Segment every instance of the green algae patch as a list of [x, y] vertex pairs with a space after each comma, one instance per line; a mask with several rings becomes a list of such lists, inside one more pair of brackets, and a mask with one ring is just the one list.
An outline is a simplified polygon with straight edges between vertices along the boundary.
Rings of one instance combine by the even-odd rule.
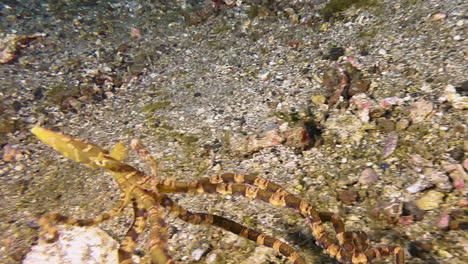
[[226, 32], [231, 30], [232, 29], [231, 26], [227, 25], [222, 25], [218, 27], [215, 27], [212, 31], [213, 34], [218, 34]]
[[147, 105], [143, 107], [143, 111], [146, 112], [151, 112], [156, 111], [167, 107], [172, 103], [169, 101], [160, 101], [162, 102], [158, 102]]
[[62, 105], [62, 104], [67, 98], [72, 97], [79, 94], [79, 90], [76, 86], [70, 87], [68, 87], [65, 83], [61, 82], [60, 82], [48, 88], [46, 92], [44, 94], [46, 103], [50, 104], [51, 105]]
[[374, 0], [331, 0], [321, 11], [321, 13], [325, 20], [329, 20], [333, 17], [337, 15], [337, 14], [345, 11], [353, 6], [357, 8], [364, 8], [373, 7], [377, 6], [381, 4], [380, 1]]

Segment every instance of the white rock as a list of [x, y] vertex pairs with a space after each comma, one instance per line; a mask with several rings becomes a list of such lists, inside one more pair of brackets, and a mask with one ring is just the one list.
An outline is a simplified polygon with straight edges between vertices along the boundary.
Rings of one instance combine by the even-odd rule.
[[445, 87], [444, 91], [444, 95], [454, 108], [459, 109], [468, 109], [468, 97], [466, 96], [462, 96], [456, 92], [456, 90], [454, 86], [449, 84]]
[[378, 52], [379, 55], [387, 55], [387, 51], [384, 49], [379, 49]]
[[90, 264], [117, 263], [117, 253], [118, 243], [105, 232], [97, 227], [83, 227], [59, 226], [59, 239], [53, 243], [47, 243], [41, 240], [38, 245], [33, 246], [23, 261], [23, 264], [52, 264], [56, 263], [65, 264]]

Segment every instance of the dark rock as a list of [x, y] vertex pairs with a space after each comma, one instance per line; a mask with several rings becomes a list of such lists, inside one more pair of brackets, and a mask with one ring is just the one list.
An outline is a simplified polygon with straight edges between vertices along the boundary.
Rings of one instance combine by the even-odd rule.
[[462, 148], [458, 147], [455, 148], [449, 151], [450, 156], [455, 160], [460, 162], [463, 161], [464, 157], [464, 150]]
[[424, 255], [422, 254], [430, 252], [433, 248], [433, 246], [431, 242], [427, 241], [414, 241], [410, 243], [409, 247], [409, 251], [412, 256], [420, 258], [424, 258]]
[[334, 61], [338, 60], [338, 58], [344, 55], [344, 49], [340, 47], [334, 47], [329, 50], [329, 55], [328, 53], [327, 59]]
[[421, 221], [426, 213], [425, 211], [420, 209], [413, 203], [410, 203], [407, 202], [403, 203], [403, 210], [402, 215], [406, 216], [408, 215], [412, 215], [414, 221]]

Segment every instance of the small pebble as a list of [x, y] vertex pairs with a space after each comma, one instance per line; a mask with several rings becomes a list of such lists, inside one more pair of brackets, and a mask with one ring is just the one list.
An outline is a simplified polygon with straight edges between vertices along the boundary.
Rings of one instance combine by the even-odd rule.
[[465, 181], [468, 181], [468, 175], [460, 164], [449, 164], [444, 166], [445, 171], [449, 173], [450, 178], [452, 179], [453, 185], [454, 188], [460, 191], [465, 191]]
[[410, 203], [406, 202], [404, 203], [403, 204], [403, 210], [405, 213], [405, 214], [413, 216], [413, 221], [419, 221], [423, 220], [424, 216], [426, 213], [425, 211], [420, 209], [413, 203]]
[[379, 55], [387, 55], [387, 51], [384, 49], [379, 49], [378, 52]]
[[401, 119], [403, 120], [399, 120], [396, 124], [396, 130], [398, 131], [402, 131], [406, 129], [409, 125], [409, 121], [405, 119]]
[[433, 167], [433, 163], [430, 161], [424, 158], [420, 155], [416, 154], [412, 154], [414, 155], [410, 155], [410, 156], [408, 159], [409, 163], [415, 166], [424, 167]]
[[367, 168], [363, 170], [359, 179], [359, 183], [363, 184], [367, 184], [376, 182], [378, 179], [378, 177], [375, 171], [371, 168]]
[[418, 200], [416, 202], [417, 207], [423, 210], [432, 210], [438, 208], [442, 202], [445, 195], [442, 193], [434, 190], [430, 190], [427, 192]]
[[130, 35], [132, 38], [136, 38], [137, 39], [142, 38], [142, 34], [140, 30], [136, 28], [132, 27], [131, 27], [130, 31]]
[[419, 180], [415, 183], [406, 188], [406, 190], [407, 192], [412, 194], [420, 192], [433, 186], [433, 184], [426, 179], [424, 178]]
[[320, 105], [325, 104], [326, 101], [326, 97], [322, 95], [316, 95], [311, 97], [311, 101], [316, 105]]
[[201, 248], [194, 250], [191, 254], [193, 260], [196, 261], [200, 261], [203, 256], [207, 252], [208, 248], [208, 247], [204, 248]]
[[435, 171], [427, 175], [427, 179], [439, 189], [449, 191], [453, 189], [452, 184], [449, 177], [444, 173], [439, 171]]
[[437, 226], [440, 230], [441, 229], [445, 230], [449, 228], [450, 224], [450, 214], [446, 213], [443, 213], [440, 217]]
[[357, 201], [358, 197], [358, 195], [357, 191], [353, 190], [340, 190], [342, 191], [338, 191], [338, 199], [344, 203], [346, 205], [350, 205], [356, 201]]
[[444, 19], [448, 16], [447, 15], [443, 13], [436, 13], [438, 14], [434, 14], [431, 18], [430, 20], [432, 21], [436, 21]]
[[428, 101], [419, 101], [413, 103], [410, 110], [410, 116], [411, 120], [415, 123], [418, 123], [424, 121], [429, 114], [433, 111], [433, 103]]

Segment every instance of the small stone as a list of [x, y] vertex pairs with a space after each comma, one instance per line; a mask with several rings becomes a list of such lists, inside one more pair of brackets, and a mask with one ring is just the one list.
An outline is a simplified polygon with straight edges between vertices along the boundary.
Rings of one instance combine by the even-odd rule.
[[379, 55], [387, 55], [387, 51], [384, 49], [379, 49], [378, 52]]
[[8, 162], [12, 162], [16, 160], [21, 159], [21, 153], [15, 148], [10, 145], [5, 145], [3, 148], [4, 153], [3, 154], [3, 161]]
[[449, 228], [450, 224], [450, 214], [446, 213], [443, 213], [440, 217], [437, 226], [440, 229], [447, 230]]
[[311, 97], [312, 102], [316, 105], [320, 105], [325, 104], [326, 101], [326, 97], [322, 95], [315, 95]]
[[434, 14], [431, 18], [430, 21], [438, 21], [446, 18], [447, 16], [446, 14], [442, 13], [436, 13], [438, 14]]
[[191, 253], [192, 260], [196, 261], [200, 261], [201, 259], [206, 253], [209, 249], [209, 246], [207, 245], [205, 246], [202, 247], [204, 248], [199, 248], [195, 250]]
[[449, 165], [445, 165], [444, 168], [449, 174], [449, 175], [452, 180], [454, 188], [460, 191], [464, 192], [465, 190], [465, 181], [468, 181], [468, 175], [464, 170], [461, 164], [449, 164]]
[[382, 131], [387, 133], [395, 130], [395, 123], [388, 119], [384, 118], [382, 119], [378, 119], [377, 122], [377, 128]]
[[420, 192], [433, 186], [433, 184], [426, 179], [425, 178], [421, 178], [423, 179], [420, 179], [415, 183], [406, 188], [406, 190], [407, 192], [412, 194]]
[[142, 38], [142, 34], [141, 30], [137, 29], [139, 28], [131, 27], [130, 30], [130, 35], [132, 38], [136, 38], [137, 39]]
[[423, 210], [432, 210], [438, 208], [442, 202], [445, 195], [442, 193], [434, 190], [430, 190], [427, 192], [418, 200], [416, 202], [417, 207]]
[[424, 256], [424, 253], [427, 253], [433, 250], [434, 246], [433, 245], [430, 241], [411, 241], [409, 245], [409, 249], [408, 249], [411, 256], [421, 258]]
[[342, 191], [338, 191], [338, 199], [344, 203], [346, 205], [350, 205], [356, 201], [357, 201], [358, 197], [358, 195], [357, 191], [353, 190], [340, 190]]
[[270, 80], [271, 76], [270, 72], [266, 72], [266, 73], [259, 74], [258, 77], [261, 80], [266, 82], [266, 81]]
[[455, 160], [461, 162], [464, 158], [464, 151], [463, 149], [459, 147], [455, 147], [455, 148], [449, 151], [450, 156]]
[[339, 47], [332, 47], [334, 48], [330, 48], [329, 53], [328, 59], [334, 61], [339, 60], [337, 59], [345, 54], [345, 50], [343, 48]]
[[405, 211], [405, 215], [409, 215], [413, 216], [413, 221], [419, 221], [423, 220], [424, 216], [426, 213], [425, 211], [418, 208], [414, 203], [410, 202], [411, 203], [406, 202], [404, 204], [403, 202], [403, 207], [402, 209], [404, 213]]
[[433, 103], [428, 101], [419, 101], [413, 103], [410, 110], [410, 117], [413, 122], [416, 123], [422, 122], [433, 110]]
[[376, 182], [378, 179], [378, 177], [375, 171], [371, 168], [367, 168], [363, 170], [359, 179], [359, 183], [363, 184], [367, 184]]
[[380, 107], [375, 107], [377, 108], [372, 108], [369, 113], [370, 117], [375, 118], [382, 117], [386, 112], [386, 110], [384, 108]]
[[468, 109], [468, 97], [466, 96], [462, 96], [458, 93], [457, 93], [456, 89], [452, 84], [451, 86], [450, 84], [445, 87], [444, 91], [444, 95], [446, 99], [450, 102], [455, 109], [461, 109], [459, 110]]
[[210, 264], [220, 263], [222, 259], [221, 255], [222, 256], [223, 255], [222, 251], [218, 249], [213, 251], [208, 254], [205, 260], [205, 263]]
[[296, 127], [292, 127], [285, 131], [282, 135], [286, 140], [284, 143], [285, 146], [291, 147], [298, 151], [301, 151], [308, 148], [309, 147], [314, 143], [314, 141], [306, 127], [302, 126], [298, 126]]
[[404, 99], [397, 97], [387, 97], [389, 98], [384, 98], [384, 99], [379, 101], [379, 105], [385, 109], [387, 109], [393, 106], [397, 105], [401, 105], [404, 103]]
[[444, 173], [439, 171], [435, 171], [427, 175], [427, 179], [439, 189], [447, 191], [449, 191], [453, 189], [452, 182], [451, 184], [449, 177]]
[[371, 99], [364, 93], [360, 93], [355, 95], [350, 99], [350, 103], [355, 106], [359, 109], [370, 109], [374, 104], [375, 106], [375, 102]]
[[414, 221], [414, 217], [412, 215], [409, 215], [405, 216], [400, 216], [399, 219], [399, 224], [404, 225], [409, 225], [413, 223]]
[[351, 80], [349, 89], [348, 90], [348, 96], [352, 97], [353, 96], [359, 94], [364, 93], [368, 91], [371, 84], [371, 81], [369, 80], [361, 79], [353, 80], [355, 79]]
[[430, 161], [424, 158], [420, 155], [416, 154], [412, 154], [414, 155], [410, 155], [410, 156], [408, 159], [409, 163], [415, 166], [424, 167], [433, 167], [433, 163]]
[[399, 120], [396, 124], [396, 130], [398, 131], [402, 131], [406, 129], [409, 125], [409, 121], [406, 119], [401, 119], [403, 120]]

